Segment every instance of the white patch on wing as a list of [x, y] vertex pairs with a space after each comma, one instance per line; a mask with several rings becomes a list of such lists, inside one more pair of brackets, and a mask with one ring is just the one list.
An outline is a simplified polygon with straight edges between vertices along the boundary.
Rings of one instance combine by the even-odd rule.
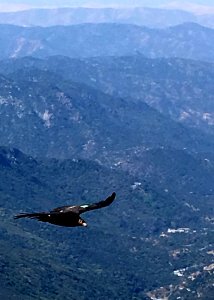
[[86, 208], [90, 205], [83, 205], [79, 206], [82, 208]]

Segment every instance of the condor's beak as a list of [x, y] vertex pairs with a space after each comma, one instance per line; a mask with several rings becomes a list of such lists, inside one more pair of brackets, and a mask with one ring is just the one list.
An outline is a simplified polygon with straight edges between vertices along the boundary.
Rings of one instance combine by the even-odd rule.
[[78, 221], [79, 225], [82, 226], [87, 227], [87, 223], [82, 219], [80, 218]]

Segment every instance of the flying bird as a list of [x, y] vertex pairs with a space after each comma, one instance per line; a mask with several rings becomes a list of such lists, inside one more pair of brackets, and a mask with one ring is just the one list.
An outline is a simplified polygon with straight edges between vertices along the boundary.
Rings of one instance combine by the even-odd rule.
[[16, 219], [24, 218], [28, 218], [35, 219], [42, 222], [47, 222], [55, 225], [62, 226], [70, 227], [83, 226], [87, 227], [87, 223], [80, 217], [81, 214], [91, 210], [99, 209], [110, 205], [114, 200], [116, 196], [116, 192], [113, 192], [112, 195], [107, 198], [106, 199], [96, 203], [80, 205], [81, 206], [64, 206], [55, 208], [52, 210], [48, 212], [28, 213], [22, 213], [13, 217]]

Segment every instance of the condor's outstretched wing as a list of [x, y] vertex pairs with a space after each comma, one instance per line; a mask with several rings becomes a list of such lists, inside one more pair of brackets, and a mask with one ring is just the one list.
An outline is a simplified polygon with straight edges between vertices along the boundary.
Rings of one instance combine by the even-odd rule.
[[108, 206], [113, 202], [116, 196], [116, 193], [114, 192], [113, 191], [112, 195], [107, 198], [106, 199], [96, 203], [81, 205], [78, 207], [79, 213], [80, 214], [91, 210], [98, 209]]
[[26, 218], [37, 219], [38, 221], [47, 222], [48, 220], [48, 213], [44, 212], [40, 212], [42, 213], [22, 213], [18, 215], [14, 216], [14, 219]]
[[85, 204], [78, 206], [65, 206], [56, 208], [51, 211], [51, 213], [72, 213], [81, 214], [88, 211], [105, 207], [111, 204], [114, 200], [116, 196], [116, 194], [114, 191], [111, 196], [104, 200], [96, 203], [89, 204]]

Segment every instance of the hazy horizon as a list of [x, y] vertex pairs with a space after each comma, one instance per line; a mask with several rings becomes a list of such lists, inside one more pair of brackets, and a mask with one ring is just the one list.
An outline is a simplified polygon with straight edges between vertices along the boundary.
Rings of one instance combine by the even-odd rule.
[[203, 0], [205, 1], [197, 0], [183, 0], [179, 1], [167, 0], [153, 0], [152, 2], [147, 0], [114, 0], [116, 1], [110, 0], [54, 0], [50, 2], [49, 0], [41, 1], [43, 0], [11, 0], [9, 4], [7, 0], [0, 0], [0, 11], [17, 11], [30, 9], [37, 8], [47, 8], [70, 7], [89, 7], [93, 8], [100, 7], [136, 7], [136, 6], [157, 8], [180, 9], [193, 12], [199, 14], [205, 14], [214, 13], [214, 0]]

